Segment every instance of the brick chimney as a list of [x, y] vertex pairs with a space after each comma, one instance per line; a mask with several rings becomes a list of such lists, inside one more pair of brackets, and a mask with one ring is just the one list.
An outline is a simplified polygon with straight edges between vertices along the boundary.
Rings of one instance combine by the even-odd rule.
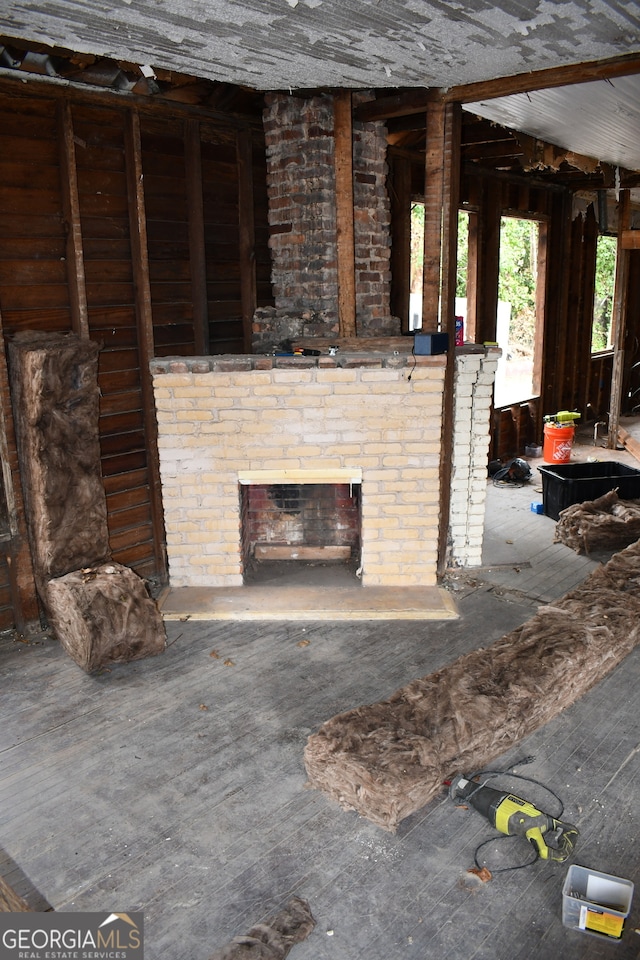
[[[275, 308], [258, 310], [254, 324], [254, 349], [261, 350], [271, 342], [290, 337], [335, 337], [338, 333], [338, 295], [333, 95], [323, 94], [307, 98], [277, 93], [267, 95], [264, 118], [267, 158], [270, 240]], [[390, 316], [390, 206], [387, 192], [386, 131], [384, 124], [354, 122], [353, 131], [356, 322], [358, 336], [391, 336], [400, 334], [400, 321]]]

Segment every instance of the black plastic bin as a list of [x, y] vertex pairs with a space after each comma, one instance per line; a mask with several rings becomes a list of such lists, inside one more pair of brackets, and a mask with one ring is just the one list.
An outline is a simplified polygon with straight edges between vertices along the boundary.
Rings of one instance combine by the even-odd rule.
[[616, 488], [620, 499], [640, 499], [640, 470], [614, 461], [597, 462], [561, 464], [537, 467], [542, 476], [544, 514], [558, 521], [560, 512], [571, 505], [593, 500]]

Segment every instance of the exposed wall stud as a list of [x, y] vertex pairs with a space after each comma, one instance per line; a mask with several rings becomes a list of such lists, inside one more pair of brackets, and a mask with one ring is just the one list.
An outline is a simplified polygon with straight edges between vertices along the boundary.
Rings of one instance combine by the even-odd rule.
[[335, 172], [336, 180], [337, 249], [338, 269], [338, 301], [340, 332], [341, 337], [356, 336], [355, 252], [354, 227], [353, 146], [352, 104], [350, 91], [339, 91], [334, 97]]

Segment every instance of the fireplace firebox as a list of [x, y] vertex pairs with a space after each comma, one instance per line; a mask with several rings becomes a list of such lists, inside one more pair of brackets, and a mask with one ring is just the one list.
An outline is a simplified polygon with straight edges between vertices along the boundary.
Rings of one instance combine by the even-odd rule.
[[258, 565], [270, 561], [345, 564], [352, 570], [360, 566], [361, 540], [361, 487], [359, 483], [285, 482], [271, 484], [240, 482], [240, 508], [241, 538], [244, 578], [245, 582], [251, 582]]

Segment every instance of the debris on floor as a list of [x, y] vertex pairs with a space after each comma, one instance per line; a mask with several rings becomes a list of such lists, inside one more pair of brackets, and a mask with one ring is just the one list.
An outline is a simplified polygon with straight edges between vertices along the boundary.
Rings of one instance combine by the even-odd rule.
[[16, 893], [8, 883], [0, 876], [0, 912], [28, 912], [30, 908], [24, 899]]
[[596, 499], [571, 505], [561, 511], [556, 527], [554, 543], [560, 542], [572, 548], [577, 554], [587, 554], [599, 550], [619, 550], [640, 539], [640, 500], [620, 500], [615, 489]]
[[483, 883], [489, 882], [493, 878], [491, 873], [484, 865], [481, 869], [476, 867], [467, 869], [467, 873], [476, 877]]
[[288, 903], [286, 908], [266, 921], [251, 928], [247, 934], [235, 937], [226, 945], [214, 952], [208, 960], [284, 960], [294, 945], [305, 940], [314, 928], [316, 923], [307, 901], [294, 896]]

